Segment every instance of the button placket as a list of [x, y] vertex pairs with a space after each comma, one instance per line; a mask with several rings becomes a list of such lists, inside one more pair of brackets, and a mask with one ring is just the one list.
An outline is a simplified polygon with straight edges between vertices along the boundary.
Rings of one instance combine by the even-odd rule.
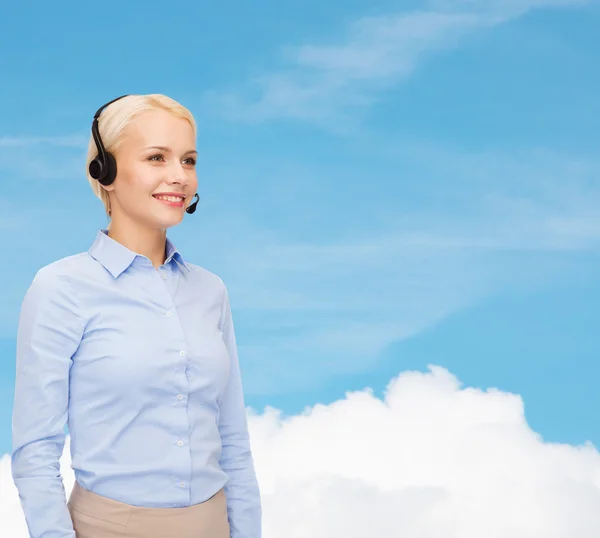
[[[172, 318], [174, 314], [174, 306], [172, 309], [164, 311], [165, 317]], [[176, 395], [177, 401], [183, 401], [186, 395], [180, 393]], [[184, 447], [185, 443], [183, 439], [181, 439], [176, 441], [176, 445], [179, 447]], [[179, 352], [180, 357], [186, 357], [186, 351], [181, 348]], [[183, 482], [179, 482], [178, 485], [181, 487], [185, 487], [187, 483]], [[185, 363], [183, 367], [185, 371]], [[175, 371], [177, 372], [180, 370], [176, 369]], [[160, 275], [163, 277], [164, 279], [164, 275]]]

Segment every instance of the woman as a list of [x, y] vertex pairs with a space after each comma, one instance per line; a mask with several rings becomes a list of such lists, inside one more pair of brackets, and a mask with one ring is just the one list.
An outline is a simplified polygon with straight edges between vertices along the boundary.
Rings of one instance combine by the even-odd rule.
[[[232, 316], [226, 287], [218, 276], [186, 260], [165, 234], [167, 229], [180, 223], [186, 211], [192, 214], [198, 201], [194, 119], [188, 110], [165, 95], [125, 95], [106, 104], [95, 114], [88, 154], [88, 180], [111, 218], [108, 227], [99, 231], [89, 250], [51, 263], [37, 272], [22, 303], [17, 339], [17, 366], [13, 420], [12, 472], [31, 538], [259, 538], [261, 534], [261, 501], [250, 446]], [[68, 502], [59, 468], [67, 424], [71, 438], [70, 451], [76, 480]]]

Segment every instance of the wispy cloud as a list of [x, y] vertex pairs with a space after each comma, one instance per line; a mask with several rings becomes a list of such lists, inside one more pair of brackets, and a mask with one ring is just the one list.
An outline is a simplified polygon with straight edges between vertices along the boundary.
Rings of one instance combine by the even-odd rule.
[[[351, 23], [335, 44], [308, 44], [284, 47], [283, 52], [284, 67], [251, 80], [246, 92], [230, 91], [210, 91], [203, 96], [210, 108], [220, 110], [228, 119], [254, 122], [277, 118], [288, 118], [311, 121], [334, 130], [351, 129], [359, 110], [376, 102], [382, 90], [396, 84], [413, 72], [421, 61], [433, 52], [457, 46], [467, 36], [473, 32], [498, 25], [520, 16], [533, 9], [584, 4], [587, 0], [431, 0], [419, 11], [397, 13], [359, 19]], [[351, 106], [353, 114], [345, 113]]]
[[9, 176], [10, 180], [56, 180], [69, 179], [81, 177], [84, 171], [89, 135], [76, 134], [59, 136], [0, 136], [0, 169], [5, 171], [4, 175]]
[[86, 149], [89, 140], [89, 136], [85, 136], [81, 134], [71, 134], [73, 135], [41, 137], [21, 136], [0, 136], [0, 148], [27, 148], [35, 146], [53, 146]]
[[[280, 170], [270, 158], [261, 183], [251, 183], [252, 196], [262, 201], [259, 207], [249, 204], [246, 191], [250, 182], [235, 182], [235, 189], [209, 195], [215, 204], [200, 211], [215, 233], [202, 234], [200, 246], [195, 232], [188, 246], [180, 244], [191, 259], [216, 270], [231, 288], [233, 305], [245, 330], [240, 342], [244, 359], [258, 366], [248, 371], [250, 393], [301, 390], [315, 382], [315, 370], [306, 365], [329, 364], [329, 370], [319, 369], [325, 375], [365, 369], [390, 344], [418, 333], [456, 312], [507, 287], [540, 285], [552, 281], [577, 263], [572, 253], [598, 252], [600, 245], [600, 192], [596, 179], [600, 171], [599, 162], [539, 151], [515, 155], [487, 152], [479, 154], [388, 138], [362, 146], [366, 163], [377, 161], [384, 173], [357, 169], [354, 163], [336, 165], [335, 170], [286, 159]], [[79, 230], [86, 217], [74, 209], [66, 215], [60, 207], [18, 207], [15, 201], [0, 200], [5, 215], [19, 216], [20, 230], [13, 247], [44, 237], [44, 245], [54, 240], [35, 223], [58, 221], [64, 229]], [[14, 281], [23, 283], [5, 299], [15, 312], [26, 282], [17, 273]], [[291, 228], [274, 225], [271, 212], [275, 209], [287, 215]], [[340, 184], [353, 210], [340, 212]], [[1, 332], [14, 334], [16, 318], [2, 322]], [[282, 374], [274, 378], [262, 376], [265, 365]], [[82, 236], [76, 243], [73, 231], [69, 236], [73, 248], [86, 243]], [[369, 189], [378, 194], [369, 200], [364, 189], [367, 180]], [[558, 266], [552, 264], [559, 253], [566, 262]], [[226, 169], [231, 176], [247, 177], [240, 171]], [[284, 177], [294, 194], [286, 197]], [[90, 198], [89, 205], [80, 204], [85, 212], [96, 202]], [[318, 225], [306, 232], [316, 218]]]
[[[219, 193], [217, 184], [207, 198], [213, 203], [201, 206], [198, 218], [210, 224], [211, 233], [186, 232], [187, 224], [183, 224], [181, 247], [188, 258], [218, 272], [230, 287], [234, 309], [239, 320], [241, 354], [249, 365], [247, 389], [250, 393], [302, 390], [319, 382], [319, 377], [366, 370], [387, 346], [432, 326], [456, 312], [507, 288], [542, 286], [580, 269], [578, 255], [600, 251], [600, 189], [597, 184], [600, 162], [541, 151], [512, 156], [500, 153], [472, 153], [387, 139], [386, 143], [375, 141], [361, 156], [369, 168], [358, 171], [354, 162], [336, 164], [335, 170], [286, 157], [282, 169], [270, 158], [260, 182], [243, 181], [248, 171], [237, 171], [217, 159], [215, 167], [226, 167], [226, 175], [241, 179]], [[88, 242], [82, 225], [96, 201], [91, 198], [65, 214], [62, 207], [37, 206], [16, 211], [26, 220], [12, 248], [43, 238], [37, 260], [61, 249], [67, 255]], [[22, 284], [6, 296], [7, 312], [16, 312], [26, 281], [16, 268], [11, 281]], [[60, 222], [61, 229], [69, 229], [68, 243], [48, 230], [40, 230], [39, 222]], [[1, 324], [0, 331], [13, 336], [16, 322], [15, 316]], [[348, 203], [349, 211], [340, 208], [340, 185]], [[286, 215], [284, 222], [272, 219], [274, 210]], [[384, 173], [373, 172], [369, 163], [376, 161]], [[278, 376], [263, 376], [266, 366]], [[294, 196], [284, 193], [287, 182]]]
[[[226, 240], [228, 246], [219, 263], [219, 272], [230, 286], [233, 304], [245, 331], [241, 340], [243, 357], [251, 363], [248, 376], [252, 393], [301, 390], [314, 383], [320, 373], [362, 372], [390, 344], [412, 336], [459, 311], [507, 288], [530, 289], [548, 285], [581, 269], [579, 254], [600, 254], [600, 189], [594, 181], [600, 171], [600, 163], [582, 163], [568, 157], [547, 159], [542, 155], [511, 159], [505, 155], [465, 155], [447, 159], [441, 154], [422, 154], [416, 167], [431, 201], [419, 194], [420, 204], [414, 207], [415, 186], [408, 202], [392, 194], [384, 200], [379, 198], [373, 211], [385, 211], [389, 204], [391, 217], [379, 226], [365, 222], [360, 234], [344, 231], [346, 222], [337, 215], [337, 238], [331, 232], [326, 239], [291, 242], [285, 234], [275, 235], [272, 228], [246, 226], [243, 241]], [[335, 214], [338, 197], [333, 194], [330, 202], [322, 193], [318, 212]], [[291, 210], [297, 223], [305, 222], [302, 200]], [[446, 176], [454, 178], [448, 188], [431, 189], [428, 182], [443, 183]], [[214, 218], [217, 227], [227, 230], [229, 214]], [[279, 374], [270, 380], [261, 375], [266, 364]], [[401, 156], [395, 166], [386, 161], [385, 167], [407, 169]], [[441, 189], [445, 202], [441, 208], [438, 202]], [[436, 171], [436, 162], [444, 165]]]

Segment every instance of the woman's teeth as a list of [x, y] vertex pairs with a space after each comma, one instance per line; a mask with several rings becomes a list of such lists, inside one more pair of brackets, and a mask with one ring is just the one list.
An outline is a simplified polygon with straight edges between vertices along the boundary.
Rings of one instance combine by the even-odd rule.
[[174, 203], [180, 202], [184, 199], [183, 198], [174, 196], [155, 196], [155, 198], [171, 202], [176, 202]]

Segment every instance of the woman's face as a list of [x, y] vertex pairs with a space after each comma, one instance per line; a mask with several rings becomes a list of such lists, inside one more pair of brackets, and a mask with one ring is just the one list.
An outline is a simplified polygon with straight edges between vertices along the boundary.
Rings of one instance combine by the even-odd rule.
[[[127, 126], [123, 134], [120, 147], [114, 153], [117, 163], [117, 176], [112, 185], [105, 187], [109, 192], [111, 207], [111, 216], [113, 220], [129, 220], [151, 228], [163, 230], [180, 223], [183, 218], [185, 209], [191, 202], [197, 187], [195, 136], [191, 124], [185, 119], [179, 118], [164, 110], [151, 110], [139, 114]], [[167, 200], [159, 198], [160, 193], [165, 194], [170, 193], [174, 196], [185, 195], [185, 199], [179, 198]]]

